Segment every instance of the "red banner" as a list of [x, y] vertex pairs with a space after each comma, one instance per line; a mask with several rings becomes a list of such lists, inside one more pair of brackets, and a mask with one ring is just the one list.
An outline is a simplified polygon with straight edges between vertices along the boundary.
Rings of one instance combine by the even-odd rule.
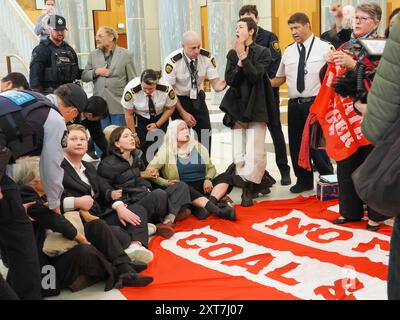
[[332, 87], [336, 78], [344, 75], [345, 69], [329, 63], [327, 72], [320, 91], [313, 105], [309, 112], [316, 114], [323, 130], [326, 141], [326, 151], [331, 158], [337, 161], [345, 160], [357, 151], [359, 147], [371, 144], [364, 136], [361, 130], [362, 118], [354, 110], [352, 98], [344, 98], [335, 93]]
[[338, 217], [337, 201], [321, 202], [314, 197], [310, 198], [300, 197], [292, 200], [262, 202], [251, 208], [237, 207], [238, 221], [234, 222], [220, 219], [213, 216], [204, 221], [199, 221], [192, 217], [177, 224], [175, 236], [168, 240], [157, 237], [152, 240], [150, 247], [156, 257], [144, 273], [154, 276], [154, 282], [146, 288], [126, 288], [121, 291], [126, 298], [133, 300], [303, 300], [350, 300], [387, 299], [387, 290], [386, 286], [391, 227], [384, 224], [378, 233], [366, 230], [366, 221], [356, 222], [343, 226], [335, 226], [331, 221]]

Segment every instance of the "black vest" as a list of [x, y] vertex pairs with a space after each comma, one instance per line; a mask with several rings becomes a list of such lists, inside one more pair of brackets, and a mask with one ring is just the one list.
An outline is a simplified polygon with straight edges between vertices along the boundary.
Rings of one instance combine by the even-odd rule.
[[29, 155], [40, 155], [42, 148], [44, 133], [43, 126], [47, 119], [50, 109], [58, 110], [46, 97], [38, 93], [23, 90], [25, 91], [9, 91], [0, 94], [0, 147], [6, 147], [11, 150], [12, 154], [11, 163], [22, 156]]

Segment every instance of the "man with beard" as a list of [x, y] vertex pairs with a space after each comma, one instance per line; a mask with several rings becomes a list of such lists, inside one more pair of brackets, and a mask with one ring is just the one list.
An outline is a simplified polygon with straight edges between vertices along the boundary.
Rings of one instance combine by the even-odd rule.
[[70, 45], [64, 41], [66, 26], [66, 21], [64, 17], [57, 15], [51, 15], [48, 22], [50, 36], [34, 48], [30, 65], [30, 87], [35, 91], [46, 94], [50, 94], [62, 84], [71, 83], [80, 79], [81, 73], [78, 63], [78, 58], [76, 53]]

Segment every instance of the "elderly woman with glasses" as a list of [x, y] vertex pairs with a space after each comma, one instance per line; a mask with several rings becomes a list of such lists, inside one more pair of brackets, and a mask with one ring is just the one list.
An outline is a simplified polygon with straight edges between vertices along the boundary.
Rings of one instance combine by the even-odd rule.
[[[356, 9], [354, 30], [351, 39], [336, 51], [332, 52], [327, 58], [328, 62], [334, 62], [335, 65], [346, 69], [347, 73], [346, 78], [357, 69], [359, 61], [362, 60], [366, 65], [367, 87], [371, 86], [376, 70], [379, 61], [372, 61], [365, 59], [362, 50], [362, 46], [358, 43], [358, 39], [381, 39], [377, 32], [382, 16], [382, 9], [377, 3], [365, 3], [358, 6]], [[373, 148], [366, 140], [366, 145], [359, 147], [356, 152], [347, 158], [337, 162], [337, 170], [340, 193], [340, 208], [341, 216], [332, 222], [335, 224], [344, 224], [350, 222], [361, 221], [364, 215], [364, 205], [362, 201], [356, 193], [352, 177], [353, 172], [363, 163]], [[367, 230], [373, 231], [377, 231], [383, 221], [387, 219], [372, 209], [368, 207], [368, 219]], [[337, 95], [346, 96], [356, 89], [351, 87], [352, 83], [346, 84], [343, 92], [343, 85], [339, 88], [338, 83], [343, 81], [344, 78], [339, 78], [334, 87]], [[346, 119], [342, 119], [350, 123], [354, 123], [354, 118], [350, 119], [350, 114]], [[361, 105], [358, 100], [354, 107]], [[356, 111], [363, 111], [355, 109]], [[348, 92], [347, 95], [344, 91]]]

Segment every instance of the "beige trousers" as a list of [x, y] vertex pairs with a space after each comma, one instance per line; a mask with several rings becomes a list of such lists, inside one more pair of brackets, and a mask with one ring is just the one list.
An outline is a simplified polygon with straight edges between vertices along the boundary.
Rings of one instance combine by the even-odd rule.
[[260, 184], [266, 168], [266, 157], [265, 142], [267, 127], [266, 123], [256, 122], [251, 122], [248, 129], [233, 129], [233, 159], [236, 166], [236, 173], [245, 180], [258, 184]]

